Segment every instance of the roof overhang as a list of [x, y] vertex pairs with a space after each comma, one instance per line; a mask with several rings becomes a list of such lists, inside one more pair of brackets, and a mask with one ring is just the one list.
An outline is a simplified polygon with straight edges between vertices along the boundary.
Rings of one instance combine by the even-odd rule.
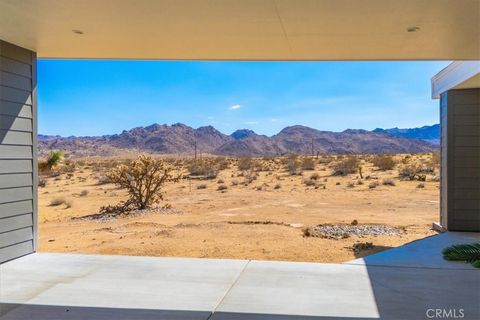
[[459, 89], [480, 88], [480, 61], [457, 61], [452, 63], [442, 70], [431, 79], [432, 87], [432, 98], [438, 99], [442, 93], [452, 89]]
[[0, 0], [0, 39], [36, 51], [39, 58], [136, 59], [250, 60], [480, 60], [480, 1], [476, 0], [241, 0], [31, 0]]

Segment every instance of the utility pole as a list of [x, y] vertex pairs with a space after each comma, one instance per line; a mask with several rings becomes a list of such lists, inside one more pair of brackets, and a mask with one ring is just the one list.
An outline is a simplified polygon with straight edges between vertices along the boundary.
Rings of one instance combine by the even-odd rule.
[[315, 156], [314, 149], [314, 138], [312, 138], [311, 145], [311, 152], [313, 158]]
[[194, 144], [194, 155], [195, 165], [197, 162], [197, 142], [195, 139]]

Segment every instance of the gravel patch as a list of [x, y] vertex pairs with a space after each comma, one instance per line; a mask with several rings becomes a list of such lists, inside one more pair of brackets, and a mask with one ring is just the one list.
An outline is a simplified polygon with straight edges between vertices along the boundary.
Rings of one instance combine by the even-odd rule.
[[83, 220], [101, 222], [107, 222], [118, 218], [127, 217], [136, 217], [145, 215], [150, 214], [181, 214], [183, 213], [180, 209], [158, 207], [156, 208], [151, 208], [140, 210], [132, 210], [120, 213], [117, 212], [113, 213], [99, 213], [87, 215], [79, 217], [73, 217], [72, 220]]
[[343, 239], [352, 236], [360, 237], [373, 235], [374, 236], [382, 235], [389, 236], [397, 236], [403, 233], [401, 229], [384, 225], [321, 225], [309, 227], [304, 230], [304, 235], [308, 237], [315, 237], [333, 239]]

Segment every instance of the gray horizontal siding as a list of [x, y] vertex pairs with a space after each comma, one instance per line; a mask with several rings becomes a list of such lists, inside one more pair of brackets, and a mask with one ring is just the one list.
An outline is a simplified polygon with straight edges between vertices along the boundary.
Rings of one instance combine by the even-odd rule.
[[0, 174], [0, 189], [10, 188], [14, 188], [32, 186], [33, 181], [32, 177], [32, 173], [21, 173], [19, 174]]
[[19, 117], [28, 118], [32, 119], [32, 106], [5, 101], [0, 101], [0, 115], [12, 116]]
[[30, 146], [18, 146], [4, 145], [0, 145], [0, 159], [32, 159], [32, 147]]
[[27, 64], [32, 64], [32, 52], [28, 50], [9, 43], [3, 41], [1, 42], [0, 43], [0, 55], [7, 58]]
[[25, 200], [29, 200], [33, 199], [33, 194], [32, 187], [23, 187], [19, 188], [1, 189], [0, 190], [0, 203], [16, 202], [19, 201]]
[[6, 115], [2, 115], [0, 118], [0, 129], [3, 130], [10, 130], [19, 131], [32, 132], [33, 127], [31, 119], [22, 118], [11, 116]]
[[36, 246], [36, 176], [37, 172], [36, 163], [36, 118], [36, 66], [35, 53], [11, 44], [0, 41], [0, 263], [33, 252]]
[[34, 248], [33, 241], [31, 240], [29, 241], [20, 243], [0, 249], [0, 263], [8, 261], [28, 254], [33, 252]]
[[4, 217], [1, 221], [0, 228], [0, 233], [9, 232], [15, 230], [33, 226], [33, 219], [32, 214], [26, 214], [22, 215], [5, 218]]
[[0, 70], [15, 74], [22, 76], [31, 78], [32, 76], [32, 69], [30, 64], [23, 63], [9, 58], [0, 56]]
[[0, 85], [0, 100], [31, 105], [32, 105], [32, 97], [31, 92], [23, 90], [13, 88]]
[[31, 200], [26, 200], [22, 201], [17, 202], [0, 204], [0, 219], [18, 215], [32, 213], [33, 211], [33, 204]]
[[0, 233], [0, 248], [1, 248], [17, 244], [23, 242], [28, 241], [33, 239], [33, 231], [32, 227], [26, 227], [28, 228], [24, 228], [11, 231], [2, 233]]
[[[480, 89], [449, 90], [446, 95], [447, 107], [447, 119], [442, 118], [442, 126], [446, 128], [447, 135], [443, 136], [442, 148], [448, 148], [447, 161], [442, 165], [443, 171], [447, 172], [446, 181], [442, 181], [442, 188], [447, 193], [448, 203], [442, 203], [442, 216], [447, 215], [447, 229], [454, 231], [480, 231]], [[445, 180], [444, 175], [441, 180]]]
[[0, 144], [9, 145], [26, 145], [31, 146], [33, 142], [32, 132], [23, 132], [4, 130], [0, 129]]
[[18, 75], [8, 72], [4, 71], [0, 71], [0, 82], [5, 86], [30, 92], [32, 89], [32, 85], [31, 78]]
[[11, 173], [25, 173], [32, 172], [32, 161], [30, 160], [0, 160], [0, 174]]

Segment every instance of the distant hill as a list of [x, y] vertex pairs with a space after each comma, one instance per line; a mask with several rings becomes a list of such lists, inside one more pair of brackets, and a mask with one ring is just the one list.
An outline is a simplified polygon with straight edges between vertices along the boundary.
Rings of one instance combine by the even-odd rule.
[[312, 148], [314, 153], [327, 154], [378, 153], [396, 153], [429, 152], [437, 148], [429, 142], [413, 139], [402, 130], [410, 130], [415, 133], [417, 129], [377, 129], [373, 131], [351, 129], [339, 132], [322, 131], [299, 125], [287, 127], [272, 137], [256, 134], [253, 130], [244, 129], [238, 130], [230, 135], [225, 135], [211, 126], [200, 127], [196, 129], [180, 123], [171, 125], [157, 124], [125, 130], [119, 134], [91, 137], [67, 137], [38, 135], [38, 143], [40, 156], [45, 156], [50, 150], [61, 149], [73, 157], [98, 156], [108, 156], [117, 155], [127, 152], [145, 152], [161, 154], [193, 154], [196, 146], [197, 151], [206, 154], [228, 155], [235, 156], [272, 156], [292, 153], [299, 154], [312, 154]]
[[428, 126], [424, 126], [419, 128], [405, 129], [394, 128], [388, 129], [382, 129], [378, 128], [372, 131], [377, 132], [381, 132], [389, 134], [394, 136], [407, 138], [412, 139], [422, 140], [431, 143], [435, 145], [440, 145], [440, 125], [438, 124]]

